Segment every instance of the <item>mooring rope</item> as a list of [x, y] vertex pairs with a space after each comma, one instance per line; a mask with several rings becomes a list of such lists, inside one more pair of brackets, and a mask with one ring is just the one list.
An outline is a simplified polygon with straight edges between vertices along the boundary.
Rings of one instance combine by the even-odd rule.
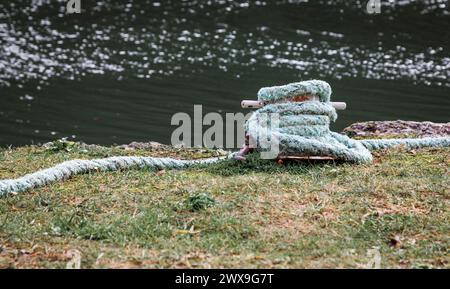
[[85, 160], [78, 159], [67, 161], [50, 168], [42, 170], [29, 174], [17, 179], [4, 180], [0, 180], [0, 196], [14, 192], [18, 193], [23, 192], [59, 181], [64, 180], [76, 175], [99, 171], [113, 171], [129, 169], [153, 169], [157, 170], [168, 169], [181, 169], [196, 165], [213, 163], [229, 158], [227, 157], [219, 157], [195, 160], [179, 160], [171, 158], [143, 157], [137, 157], [132, 156], [128, 157], [113, 157], [101, 159]]
[[450, 137], [440, 137], [434, 138], [428, 137], [426, 138], [412, 138], [390, 139], [371, 139], [359, 140], [360, 143], [370, 150], [377, 150], [386, 149], [398, 146], [403, 146], [409, 149], [416, 149], [428, 147], [450, 147]]
[[[330, 131], [329, 125], [337, 119], [336, 109], [330, 105], [331, 88], [328, 83], [318, 80], [311, 80], [278, 87], [262, 88], [258, 94], [258, 100], [270, 102], [265, 106], [257, 110], [246, 123], [246, 132], [249, 137], [256, 141], [256, 150], [259, 149], [261, 139], [275, 138], [279, 147], [279, 155], [330, 156], [336, 159], [356, 163], [370, 163], [372, 159], [371, 150], [385, 149], [401, 145], [411, 149], [427, 147], [450, 147], [450, 137], [411, 139], [377, 139], [355, 140], [341, 134]], [[229, 156], [197, 160], [179, 160], [171, 158], [139, 157], [114, 157], [90, 160], [73, 160], [64, 162], [53, 167], [29, 174], [17, 179], [0, 180], [0, 197], [13, 192], [19, 193], [69, 178], [75, 175], [98, 171], [112, 171], [130, 169], [181, 169], [201, 164], [209, 164], [219, 162], [231, 158], [233, 154]], [[298, 102], [289, 102], [288, 99], [299, 94], [311, 94], [319, 97], [320, 101]], [[264, 121], [261, 121], [261, 115], [276, 114], [279, 118], [278, 126], [274, 129]], [[269, 103], [273, 101], [282, 101], [279, 103]]]
[[[258, 110], [251, 116], [246, 125], [246, 132], [253, 147], [262, 151], [270, 149], [267, 143], [271, 140], [273, 146], [278, 147], [278, 156], [328, 156], [338, 160], [357, 163], [371, 163], [373, 158], [370, 151], [390, 148], [402, 145], [409, 149], [414, 149], [426, 147], [450, 147], [450, 137], [428, 138], [378, 139], [354, 140], [345, 135], [330, 131], [330, 123], [336, 120], [337, 114], [334, 107], [328, 102], [284, 102], [280, 103], [269, 104]], [[274, 125], [270, 115], [278, 115], [278, 123]]]

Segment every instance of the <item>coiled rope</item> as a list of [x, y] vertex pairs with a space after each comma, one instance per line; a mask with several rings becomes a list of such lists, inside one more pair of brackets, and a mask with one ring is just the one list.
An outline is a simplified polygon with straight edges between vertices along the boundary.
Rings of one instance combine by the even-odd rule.
[[[267, 144], [268, 140], [272, 141], [271, 145], [279, 148], [278, 156], [328, 156], [338, 160], [357, 163], [371, 163], [373, 158], [370, 151], [390, 148], [402, 145], [409, 149], [416, 149], [426, 147], [450, 147], [450, 137], [414, 139], [416, 138], [394, 139], [377, 139], [355, 140], [341, 134], [329, 130], [330, 123], [336, 120], [337, 116], [335, 109], [327, 102], [286, 102], [281, 103], [270, 104], [258, 110], [251, 116], [246, 125], [246, 132], [251, 140], [253, 147], [261, 151], [270, 149]], [[278, 115], [278, 123], [274, 126], [271, 122], [270, 115]]]
[[[450, 147], [450, 141], [449, 137], [414, 139], [382, 139], [354, 140], [344, 135], [330, 131], [329, 125], [337, 119], [336, 110], [329, 104], [331, 93], [331, 88], [328, 83], [318, 80], [311, 80], [278, 87], [272, 87], [262, 88], [258, 94], [258, 99], [262, 101], [281, 101], [300, 94], [312, 94], [319, 97], [320, 102], [291, 102], [271, 103], [256, 111], [246, 124], [247, 135], [256, 142], [256, 148], [260, 147], [259, 139], [276, 139], [279, 146], [279, 155], [331, 156], [337, 159], [357, 163], [369, 163], [373, 160], [370, 150], [385, 149], [396, 146], [403, 145], [410, 149], [429, 147]], [[198, 160], [179, 160], [171, 158], [137, 157], [114, 157], [102, 159], [86, 160], [73, 160], [64, 162], [53, 167], [29, 174], [17, 179], [0, 180], [0, 197], [13, 192], [19, 193], [23, 192], [69, 178], [75, 175], [96, 171], [112, 171], [130, 169], [181, 169], [201, 164], [209, 164], [219, 162], [231, 158], [233, 154], [228, 156]], [[260, 118], [268, 114], [276, 114], [279, 118], [278, 126], [274, 129]]]

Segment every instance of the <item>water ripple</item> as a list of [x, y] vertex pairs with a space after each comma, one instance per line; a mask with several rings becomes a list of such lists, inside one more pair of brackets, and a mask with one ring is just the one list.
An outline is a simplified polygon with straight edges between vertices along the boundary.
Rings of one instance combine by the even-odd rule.
[[[444, 33], [427, 38], [428, 32], [448, 26], [448, 2], [435, 0], [423, 1], [383, 1], [382, 14], [375, 16], [366, 15], [365, 9], [366, 1], [278, 1], [274, 2], [264, 1], [163, 1], [97, 1], [93, 4], [83, 2], [83, 12], [79, 15], [66, 15], [64, 11], [65, 1], [34, 1], [17, 1], [0, 4], [0, 86], [22, 85], [35, 80], [40, 87], [57, 78], [80, 79], [87, 75], [113, 75], [119, 80], [130, 78], [149, 78], [200, 72], [206, 69], [214, 68], [237, 75], [263, 67], [272, 67], [290, 70], [300, 79], [312, 76], [337, 79], [359, 77], [370, 79], [408, 80], [415, 83], [450, 87], [450, 60], [448, 52], [449, 34]], [[422, 35], [415, 28], [414, 19], [426, 20], [433, 19]], [[267, 22], [263, 17], [273, 18]], [[355, 23], [361, 23], [360, 27], [355, 27]], [[289, 17], [285, 23], [283, 17]]]

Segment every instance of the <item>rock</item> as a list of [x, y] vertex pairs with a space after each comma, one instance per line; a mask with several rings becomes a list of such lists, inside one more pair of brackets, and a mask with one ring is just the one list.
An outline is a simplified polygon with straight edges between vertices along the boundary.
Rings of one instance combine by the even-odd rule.
[[395, 137], [395, 136], [402, 137], [443, 137], [450, 136], [450, 123], [435, 123], [427, 121], [425, 122], [421, 122], [397, 120], [398, 121], [373, 121], [356, 123], [351, 125], [343, 130], [343, 133], [351, 137], [359, 137], [363, 138], [368, 137], [373, 137], [377, 136], [382, 137], [390, 136]]
[[125, 145], [118, 146], [118, 148], [129, 150], [141, 149], [146, 150], [155, 150], [162, 149], [170, 147], [168, 146], [157, 142], [151, 141], [149, 142], [133, 142], [129, 144]]

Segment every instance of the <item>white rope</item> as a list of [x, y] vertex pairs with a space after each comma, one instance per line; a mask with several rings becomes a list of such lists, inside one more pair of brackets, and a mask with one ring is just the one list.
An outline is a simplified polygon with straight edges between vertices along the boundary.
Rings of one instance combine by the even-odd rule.
[[[329, 124], [337, 119], [336, 109], [330, 103], [331, 88], [328, 83], [318, 80], [313, 80], [276, 87], [262, 88], [258, 94], [259, 101], [275, 101], [301, 94], [309, 93], [319, 96], [321, 102], [295, 102], [273, 103], [257, 110], [246, 124], [246, 133], [255, 140], [265, 134], [271, 137], [274, 133], [279, 142], [280, 155], [300, 155], [331, 156], [341, 160], [358, 163], [369, 163], [373, 160], [370, 150], [384, 149], [396, 146], [403, 145], [410, 149], [426, 147], [450, 147], [450, 138], [394, 139], [353, 140], [346, 136], [329, 130]], [[73, 160], [62, 163], [51, 168], [32, 173], [18, 179], [0, 180], [0, 197], [12, 192], [22, 192], [72, 177], [72, 176], [93, 171], [112, 171], [136, 168], [141, 169], [180, 169], [199, 164], [211, 164], [232, 157], [232, 154], [227, 157], [212, 158], [200, 160], [179, 160], [171, 158], [136, 157], [115, 157], [91, 160]], [[266, 125], [258, 120], [258, 116], [269, 113], [276, 113], [280, 118], [280, 124], [276, 132], [268, 130]]]
[[28, 174], [18, 179], [0, 180], [0, 197], [13, 192], [20, 193], [34, 188], [41, 187], [59, 181], [67, 179], [75, 175], [82, 174], [94, 171], [113, 171], [137, 168], [138, 169], [181, 169], [196, 165], [213, 163], [229, 158], [227, 157], [220, 157], [196, 160], [179, 160], [171, 158], [137, 157], [113, 157], [101, 159], [87, 160], [73, 160], [67, 161], [50, 168], [38, 171], [34, 173]]

